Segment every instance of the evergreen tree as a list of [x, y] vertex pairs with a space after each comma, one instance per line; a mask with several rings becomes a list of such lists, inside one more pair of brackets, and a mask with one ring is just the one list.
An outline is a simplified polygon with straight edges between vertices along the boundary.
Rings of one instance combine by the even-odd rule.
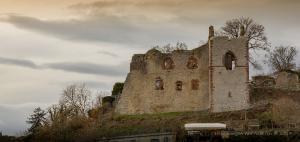
[[45, 116], [46, 114], [46, 112], [39, 107], [37, 108], [35, 108], [33, 112], [28, 119], [28, 121], [25, 121], [29, 124], [31, 124], [31, 126], [28, 130], [29, 132], [33, 134], [37, 132], [37, 130], [45, 124], [46, 120]]
[[116, 97], [117, 96], [121, 94], [123, 89], [124, 83], [118, 82], [116, 82], [113, 87], [112, 94], [112, 96]]

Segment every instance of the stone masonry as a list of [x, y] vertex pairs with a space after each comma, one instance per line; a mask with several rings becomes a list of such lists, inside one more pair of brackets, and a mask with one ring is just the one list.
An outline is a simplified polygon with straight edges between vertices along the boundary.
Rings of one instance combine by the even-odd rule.
[[230, 39], [226, 37], [214, 37], [213, 27], [210, 27], [209, 38], [208, 43], [191, 50], [176, 50], [170, 53], [162, 53], [154, 48], [150, 50], [145, 54], [135, 54], [132, 58], [130, 66], [130, 72], [128, 73], [122, 93], [117, 103], [115, 111], [120, 114], [131, 114], [154, 113], [168, 112], [195, 111], [209, 110], [213, 112], [233, 111], [236, 110], [247, 109], [249, 105], [248, 80], [249, 76], [247, 40], [242, 36], [238, 38]]

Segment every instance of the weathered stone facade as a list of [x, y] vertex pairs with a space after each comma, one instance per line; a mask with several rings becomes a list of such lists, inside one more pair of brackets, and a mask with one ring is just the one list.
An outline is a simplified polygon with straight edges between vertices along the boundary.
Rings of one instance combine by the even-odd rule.
[[293, 90], [300, 90], [299, 74], [297, 72], [289, 71], [285, 71], [277, 73], [275, 81], [276, 81], [275, 89], [276, 88], [280, 89]]
[[126, 79], [122, 94], [116, 105], [116, 112], [122, 114], [130, 114], [153, 113], [187, 111], [193, 111], [210, 110], [214, 112], [229, 111], [245, 109], [248, 107], [248, 102], [249, 98], [248, 91], [248, 80], [249, 76], [248, 65], [248, 51], [246, 39], [242, 37], [231, 39], [224, 37], [213, 37], [213, 28], [210, 28], [209, 42], [199, 47], [192, 50], [177, 50], [170, 53], [162, 53], [155, 49], [151, 49], [145, 54], [137, 54], [133, 56], [130, 66], [130, 72]]
[[300, 78], [299, 80], [300, 73], [297, 71], [289, 70], [285, 70], [287, 71], [275, 72], [274, 74], [268, 75], [263, 75], [253, 76], [252, 79], [252, 87], [257, 88], [271, 88], [283, 90], [298, 91], [300, 90]]
[[[212, 37], [209, 41], [209, 54], [210, 58], [209, 62], [210, 90], [210, 107], [213, 112], [218, 112], [231, 111], [245, 109], [249, 107], [249, 85], [248, 87], [249, 79], [248, 52], [247, 43], [247, 39], [243, 37], [231, 39], [227, 37]], [[232, 62], [229, 63], [235, 66], [228, 69], [223, 65], [227, 63], [225, 58], [226, 54], [233, 54], [230, 56], [234, 56]]]
[[252, 86], [256, 88], [272, 88], [274, 87], [276, 82], [275, 83], [275, 79], [271, 76], [265, 75], [256, 75], [258, 76], [253, 76], [252, 79]]

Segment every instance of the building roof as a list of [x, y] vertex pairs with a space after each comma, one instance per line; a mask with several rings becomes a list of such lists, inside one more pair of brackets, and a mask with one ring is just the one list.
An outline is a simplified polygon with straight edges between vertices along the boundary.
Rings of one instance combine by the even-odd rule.
[[191, 130], [217, 130], [226, 129], [226, 124], [220, 123], [188, 123], [184, 125], [185, 129], [186, 130], [190, 131]]

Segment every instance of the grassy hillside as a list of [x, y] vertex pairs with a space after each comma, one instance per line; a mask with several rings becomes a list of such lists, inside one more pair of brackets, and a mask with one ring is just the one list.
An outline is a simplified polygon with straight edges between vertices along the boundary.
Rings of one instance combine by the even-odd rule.
[[38, 133], [31, 135], [32, 139], [40, 141], [93, 141], [96, 139], [118, 136], [147, 133], [166, 132], [173, 132], [177, 133], [179, 137], [183, 135], [184, 131], [183, 127], [185, 123], [202, 122], [222, 122], [228, 124], [228, 127], [236, 129], [241, 129], [247, 124], [249, 120], [257, 120], [263, 127], [277, 126], [283, 127], [290, 123], [299, 123], [300, 117], [299, 105], [300, 103], [300, 93], [288, 91], [268, 89], [251, 89], [251, 109], [247, 110], [219, 113], [210, 113], [209, 111], [189, 112], [176, 112], [153, 114], [125, 115], [119, 115], [114, 113], [113, 108], [101, 108], [93, 113], [94, 117], [78, 117], [70, 119], [55, 124], [43, 126]]
[[235, 122], [238, 124], [233, 124], [229, 127], [244, 127], [242, 126], [248, 122], [244, 120], [246, 119], [248, 120], [257, 119], [260, 123], [264, 123], [266, 121], [271, 121], [279, 126], [285, 127], [284, 126], [289, 123], [299, 123], [300, 117], [300, 92], [294, 91], [280, 90], [260, 88], [261, 89], [252, 89], [251, 94], [251, 109], [245, 111], [241, 111], [218, 113], [209, 113], [209, 111], [193, 112], [177, 112], [154, 114], [126, 115], [120, 116], [116, 114], [110, 113], [103, 119], [99, 122], [101, 122], [98, 128], [98, 136], [115, 136], [135, 134], [143, 133], [160, 132], [170, 131], [175, 132], [179, 132], [183, 130], [183, 126], [185, 123], [200, 122], [222, 122], [226, 123]]

